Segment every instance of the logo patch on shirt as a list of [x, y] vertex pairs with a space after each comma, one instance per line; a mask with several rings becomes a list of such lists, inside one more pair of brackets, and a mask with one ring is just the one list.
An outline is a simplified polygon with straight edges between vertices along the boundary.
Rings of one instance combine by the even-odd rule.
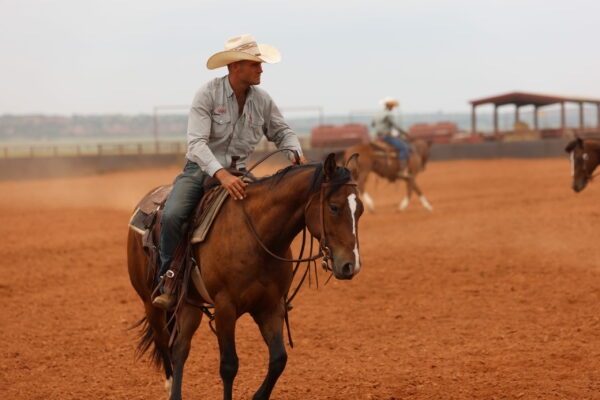
[[213, 111], [214, 114], [218, 115], [222, 115], [226, 113], [228, 111], [224, 108], [218, 108]]

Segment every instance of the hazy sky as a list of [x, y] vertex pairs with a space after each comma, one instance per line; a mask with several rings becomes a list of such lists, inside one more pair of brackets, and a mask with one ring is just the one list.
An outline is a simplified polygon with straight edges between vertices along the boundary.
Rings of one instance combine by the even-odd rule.
[[0, 114], [45, 113], [69, 114], [122, 113], [151, 113], [155, 105], [190, 103], [197, 88], [209, 79], [226, 74], [226, 69], [208, 71], [204, 66], [209, 55], [221, 50], [226, 39], [244, 33], [252, 33], [261, 42], [274, 45], [282, 51], [283, 60], [280, 64], [264, 66], [262, 85], [281, 107], [322, 106], [327, 114], [379, 108], [377, 100], [388, 95], [400, 98], [403, 112], [466, 111], [470, 99], [516, 90], [600, 97], [600, 1], [594, 0], [491, 0], [303, 1], [81, 0], [0, 0]]

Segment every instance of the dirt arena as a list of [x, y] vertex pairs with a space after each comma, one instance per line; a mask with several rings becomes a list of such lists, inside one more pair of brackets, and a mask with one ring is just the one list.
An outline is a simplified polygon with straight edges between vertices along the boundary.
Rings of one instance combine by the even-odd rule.
[[[567, 400], [600, 399], [600, 183], [596, 182], [579, 195], [570, 190], [570, 165], [567, 159], [511, 160], [433, 162], [418, 180], [435, 210], [431, 214], [414, 201], [403, 214], [394, 209], [403, 196], [404, 186], [370, 181], [370, 193], [379, 207], [377, 214], [364, 214], [359, 224], [363, 270], [352, 282], [332, 281], [323, 288], [326, 275], [320, 272], [320, 289], [304, 287], [290, 316], [296, 347], [288, 350], [288, 365], [273, 393], [272, 399], [563, 399]], [[129, 214], [137, 200], [153, 186], [171, 181], [178, 169], [121, 172], [85, 178], [0, 183], [0, 294], [4, 303], [0, 325], [0, 397], [18, 399], [164, 399], [163, 376], [144, 361], [134, 361], [135, 333], [126, 329], [142, 316], [142, 307], [129, 282], [126, 269], [125, 244]], [[204, 321], [195, 337], [184, 380], [184, 398], [222, 398], [216, 339]], [[240, 367], [234, 387], [234, 398], [250, 399], [266, 373], [267, 351], [253, 322], [246, 315], [239, 320], [237, 338]]]

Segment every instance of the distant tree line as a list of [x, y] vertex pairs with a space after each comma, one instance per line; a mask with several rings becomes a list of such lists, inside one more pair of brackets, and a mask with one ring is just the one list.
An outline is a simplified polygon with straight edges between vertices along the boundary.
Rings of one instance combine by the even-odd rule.
[[[62, 116], [36, 115], [0, 115], [0, 138], [11, 139], [39, 139], [63, 137], [70, 137], [77, 138], [102, 136], [117, 137], [149, 137], [153, 135], [154, 128], [152, 115], [84, 115]], [[157, 122], [161, 136], [169, 137], [174, 136], [185, 136], [187, 121], [187, 115], [161, 115]]]
[[[50, 140], [60, 138], [71, 138], [75, 140], [88, 137], [93, 138], [104, 137], [108, 139], [129, 138], [151, 138], [154, 134], [154, 117], [149, 114], [127, 115], [117, 114], [113, 115], [83, 115], [63, 116], [41, 115], [0, 115], [0, 140]], [[403, 114], [396, 115], [400, 124], [406, 129], [416, 123], [432, 123], [450, 121], [456, 123], [459, 130], [470, 131], [471, 113], [439, 113]], [[158, 134], [162, 138], [185, 138], [187, 126], [187, 114], [159, 114], [157, 121]], [[366, 124], [369, 128], [373, 114], [328, 115], [323, 119], [325, 124], [337, 125], [351, 123]], [[285, 116], [291, 128], [301, 135], [307, 134], [320, 123], [316, 117], [299, 117]], [[543, 113], [540, 117], [540, 127], [558, 127], [560, 122], [558, 110], [552, 110]], [[499, 114], [499, 124], [501, 129], [512, 129], [514, 122], [514, 112], [510, 110]], [[483, 130], [492, 130], [492, 113], [478, 112], [478, 129]], [[578, 111], [574, 109], [567, 109], [567, 126], [578, 126]], [[597, 118], [595, 110], [586, 110], [585, 125], [596, 125]], [[521, 120], [532, 126], [532, 112], [521, 112]]]

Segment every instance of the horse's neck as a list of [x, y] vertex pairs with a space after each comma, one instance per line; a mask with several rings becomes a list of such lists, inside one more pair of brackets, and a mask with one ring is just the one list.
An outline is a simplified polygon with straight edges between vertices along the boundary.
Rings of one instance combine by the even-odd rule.
[[265, 244], [274, 246], [274, 250], [278, 248], [287, 248], [293, 239], [305, 225], [304, 218], [304, 211], [309, 195], [309, 187], [314, 169], [308, 168], [304, 170], [295, 172], [271, 187], [269, 182], [260, 183], [261, 187], [254, 193], [249, 193], [247, 202], [249, 213], [258, 232]]
[[585, 146], [587, 152], [591, 151], [595, 153], [595, 158], [594, 156], [595, 164], [592, 168], [594, 168], [600, 164], [600, 140], [588, 140], [590, 141], [586, 141]]

